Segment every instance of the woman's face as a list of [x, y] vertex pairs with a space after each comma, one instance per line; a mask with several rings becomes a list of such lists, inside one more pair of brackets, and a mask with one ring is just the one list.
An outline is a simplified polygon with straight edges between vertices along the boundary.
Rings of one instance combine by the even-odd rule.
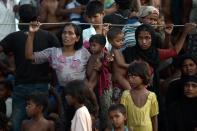
[[193, 98], [197, 97], [197, 83], [195, 82], [187, 82], [184, 87], [184, 95], [189, 98]]
[[138, 43], [140, 47], [142, 50], [146, 50], [150, 48], [151, 47], [152, 37], [151, 39], [151, 34], [147, 31], [140, 31], [138, 35]]
[[193, 75], [197, 74], [197, 65], [196, 64], [193, 60], [188, 58], [189, 59], [185, 59], [183, 62], [182, 67], [182, 71], [183, 75]]
[[78, 36], [76, 35], [74, 27], [71, 25], [67, 25], [69, 26], [65, 26], [63, 31], [62, 34], [62, 38], [63, 46], [74, 46], [77, 41], [78, 43], [80, 36]]

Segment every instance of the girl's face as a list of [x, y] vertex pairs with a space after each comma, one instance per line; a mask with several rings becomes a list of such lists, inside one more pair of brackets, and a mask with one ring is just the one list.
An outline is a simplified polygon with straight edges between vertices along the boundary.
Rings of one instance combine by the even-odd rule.
[[74, 27], [71, 25], [67, 25], [69, 26], [65, 26], [62, 34], [62, 41], [64, 46], [74, 46], [77, 41], [78, 43], [80, 36], [78, 36], [76, 35]]
[[33, 101], [29, 100], [28, 102], [27, 100], [26, 110], [27, 116], [30, 117], [31, 117], [38, 113], [40, 109], [40, 106], [37, 106]]
[[197, 97], [197, 83], [193, 82], [187, 82], [184, 87], [184, 95], [189, 98], [193, 98]]
[[113, 110], [115, 111], [110, 111], [109, 114], [108, 113], [110, 119], [112, 123], [115, 128], [119, 128], [123, 126], [124, 126], [124, 124], [126, 120], [126, 116], [125, 116], [118, 110]]
[[124, 34], [123, 33], [117, 34], [115, 38], [114, 37], [111, 43], [114, 47], [119, 49], [123, 46], [123, 42]]
[[143, 84], [143, 81], [140, 76], [134, 75], [128, 75], [130, 86], [131, 84], [131, 88], [134, 88], [141, 87], [139, 86]]
[[185, 75], [193, 75], [197, 74], [197, 66], [195, 62], [191, 59], [186, 59], [183, 61], [182, 68], [182, 73]]
[[140, 47], [142, 50], [146, 50], [150, 48], [152, 43], [152, 41], [151, 34], [147, 31], [140, 31], [138, 35], [138, 43]]
[[95, 42], [91, 42], [90, 45], [90, 50], [92, 54], [97, 54], [101, 53], [104, 48], [103, 46]]

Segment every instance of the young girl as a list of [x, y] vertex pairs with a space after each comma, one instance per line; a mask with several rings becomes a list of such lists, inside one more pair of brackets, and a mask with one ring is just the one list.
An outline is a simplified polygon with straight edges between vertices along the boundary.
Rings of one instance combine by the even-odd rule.
[[135, 61], [129, 66], [128, 71], [129, 82], [131, 86], [131, 90], [127, 90], [123, 92], [123, 94], [121, 98], [121, 102], [125, 107], [127, 111], [127, 115], [128, 119], [127, 124], [128, 127], [133, 127], [133, 131], [157, 131], [158, 126], [157, 123], [158, 108], [158, 104], [157, 99], [155, 93], [152, 92], [147, 90], [147, 86], [149, 85], [150, 75], [149, 69], [147, 63], [140, 61]]
[[86, 94], [85, 83], [83, 81], [79, 80], [74, 80], [70, 82], [65, 86], [64, 91], [65, 97], [67, 101], [70, 106], [75, 106], [73, 107], [77, 110], [76, 111], [71, 123], [71, 131], [92, 131], [92, 122], [90, 114], [86, 106], [85, 105], [86, 97], [85, 92]]
[[124, 105], [120, 104], [113, 104], [115, 105], [111, 105], [108, 110], [108, 115], [110, 119], [113, 126], [112, 129], [106, 129], [106, 131], [132, 131], [132, 129], [128, 129], [127, 125], [126, 127], [125, 124], [127, 118], [126, 115], [126, 107], [125, 109]]

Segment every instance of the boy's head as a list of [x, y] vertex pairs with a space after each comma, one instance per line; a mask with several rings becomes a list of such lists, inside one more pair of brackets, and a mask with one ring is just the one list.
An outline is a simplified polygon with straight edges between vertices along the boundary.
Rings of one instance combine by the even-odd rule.
[[138, 76], [142, 79], [142, 83], [145, 85], [148, 85], [150, 80], [150, 74], [149, 67], [147, 63], [143, 61], [136, 61], [132, 62], [129, 66], [128, 71], [128, 76]]
[[126, 110], [124, 106], [125, 105], [119, 104], [113, 104], [115, 105], [111, 105], [108, 110], [108, 115], [112, 123], [115, 128], [119, 128], [119, 127], [123, 126], [127, 118], [126, 115]]
[[7, 80], [2, 80], [4, 81], [0, 81], [0, 99], [5, 99], [11, 96], [11, 92], [13, 87], [11, 82]]
[[106, 43], [106, 39], [105, 36], [104, 36], [100, 34], [95, 34], [97, 35], [92, 35], [89, 40], [90, 45], [90, 49], [91, 53], [96, 54], [98, 54], [102, 52], [104, 48]]
[[182, 81], [184, 82], [184, 95], [188, 98], [197, 98], [197, 76], [195, 75], [191, 75], [193, 76], [186, 76], [182, 77]]
[[84, 104], [86, 99], [85, 95], [86, 87], [84, 81], [80, 80], [74, 80], [72, 81], [71, 81], [68, 83], [67, 84], [64, 88], [64, 96], [65, 96], [67, 101], [69, 105], [74, 106], [75, 106], [76, 103], [80, 104]]
[[27, 101], [26, 112], [29, 117], [32, 117], [39, 113], [43, 113], [47, 108], [48, 104], [48, 98], [46, 94], [44, 93], [39, 92], [35, 92], [28, 96]]
[[124, 35], [121, 29], [116, 27], [114, 27], [110, 28], [110, 29], [107, 33], [107, 37], [109, 41], [112, 45], [114, 47], [119, 49], [120, 48], [123, 46], [123, 41]]
[[[99, 24], [103, 23], [104, 11], [104, 4], [103, 6], [102, 2], [95, 0], [96, 1], [91, 1], [87, 4], [85, 13], [88, 18], [89, 22], [93, 24]], [[96, 26], [94, 25], [93, 25], [94, 27]]]
[[[20, 22], [23, 23], [30, 23], [32, 21], [36, 21], [38, 17], [38, 11], [36, 10], [36, 6], [35, 8], [32, 4], [25, 4], [19, 7], [19, 12]], [[27, 25], [19, 25], [19, 29], [22, 30], [26, 30], [30, 27]]]

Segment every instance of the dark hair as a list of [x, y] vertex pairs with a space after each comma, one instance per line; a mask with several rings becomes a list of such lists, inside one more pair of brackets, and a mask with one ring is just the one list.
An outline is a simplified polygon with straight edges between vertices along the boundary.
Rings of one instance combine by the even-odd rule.
[[109, 107], [108, 111], [108, 115], [111, 111], [116, 111], [116, 110], [120, 111], [123, 115], [126, 115], [126, 109], [124, 105], [122, 104], [113, 104]]
[[88, 0], [76, 0], [77, 2], [83, 5], [88, 5], [86, 4], [90, 1]]
[[11, 91], [12, 91], [13, 87], [12, 82], [8, 80], [1, 80], [0, 83], [0, 85], [4, 85], [5, 88]]
[[150, 76], [148, 64], [146, 62], [142, 61], [135, 61], [131, 63], [128, 68], [128, 75], [131, 75], [140, 76], [140, 78], [144, 81], [142, 82], [146, 85], [149, 84], [150, 80]]
[[151, 36], [151, 42], [152, 40], [151, 45], [152, 46], [156, 46], [156, 39], [155, 32], [154, 28], [150, 25], [146, 24], [141, 24], [143, 25], [138, 26], [135, 32], [136, 45], [138, 46], [138, 36], [141, 31], [145, 31], [149, 32]]
[[64, 88], [64, 95], [69, 95], [77, 99], [77, 100], [80, 104], [84, 104], [86, 99], [85, 93], [86, 89], [86, 88], [85, 84], [83, 80], [74, 80], [67, 83], [67, 84]]
[[[62, 34], [63, 32], [65, 27], [70, 26], [72, 26], [74, 29], [74, 31], [77, 37], [79, 37], [79, 41], [75, 43], [74, 48], [76, 50], [80, 50], [78, 49], [82, 48], [82, 43], [83, 45], [82, 38], [82, 32], [81, 28], [77, 25], [73, 23], [68, 23], [66, 24], [65, 24], [61, 31], [61, 36]], [[62, 44], [62, 37], [61, 37], [60, 41]]]
[[131, 6], [131, 0], [115, 0], [115, 3], [120, 7], [118, 8], [124, 10], [125, 9], [129, 9]]
[[85, 14], [89, 17], [96, 15], [98, 13], [102, 13], [104, 10], [104, 6], [102, 2], [95, 0], [93, 1], [91, 1], [87, 4]]
[[28, 23], [32, 21], [36, 21], [38, 16], [38, 11], [37, 13], [36, 7], [32, 6], [34, 5], [28, 4], [23, 4], [25, 5], [21, 5], [19, 8], [19, 12], [20, 20], [21, 20], [23, 21], [21, 22]]
[[92, 35], [89, 40], [89, 43], [94, 42], [95, 42], [103, 46], [105, 46], [106, 42], [106, 39], [104, 35], [98, 34], [94, 34], [96, 35]]
[[107, 38], [110, 40], [114, 39], [116, 36], [122, 33], [122, 30], [121, 29], [116, 27], [112, 27], [112, 29], [111, 27], [107, 33]]
[[38, 106], [42, 106], [43, 108], [42, 112], [43, 112], [47, 109], [48, 105], [48, 97], [46, 96], [49, 96], [45, 93], [39, 92], [35, 92], [31, 94], [27, 97], [27, 101], [31, 101], [37, 105]]

